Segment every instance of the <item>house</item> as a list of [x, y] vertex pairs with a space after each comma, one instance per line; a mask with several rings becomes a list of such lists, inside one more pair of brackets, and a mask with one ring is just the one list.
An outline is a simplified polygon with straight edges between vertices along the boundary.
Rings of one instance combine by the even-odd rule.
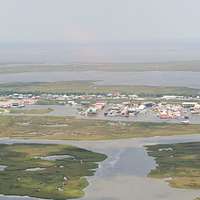
[[91, 107], [87, 109], [86, 114], [89, 115], [96, 115], [97, 113], [97, 109], [95, 107]]

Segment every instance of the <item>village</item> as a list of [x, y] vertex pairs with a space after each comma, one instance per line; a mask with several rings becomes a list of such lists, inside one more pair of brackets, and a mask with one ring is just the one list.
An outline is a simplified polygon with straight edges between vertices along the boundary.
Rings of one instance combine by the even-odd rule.
[[65, 94], [66, 95], [44, 94], [39, 95], [29, 94], [22, 94], [12, 93], [14, 94], [5, 95], [0, 97], [0, 114], [10, 114], [10, 110], [16, 109], [37, 108], [38, 105], [41, 108], [49, 108], [56, 109], [62, 107], [61, 109], [70, 114], [72, 110], [77, 111], [70, 115], [74, 116], [84, 118], [92, 118], [123, 121], [135, 121], [170, 122], [186, 124], [193, 123], [200, 123], [200, 100], [199, 96], [194, 97], [176, 96], [166, 96], [150, 98], [148, 97], [140, 97], [136, 95], [132, 94], [122, 94], [86, 95], [77, 95], [73, 94], [69, 95]]

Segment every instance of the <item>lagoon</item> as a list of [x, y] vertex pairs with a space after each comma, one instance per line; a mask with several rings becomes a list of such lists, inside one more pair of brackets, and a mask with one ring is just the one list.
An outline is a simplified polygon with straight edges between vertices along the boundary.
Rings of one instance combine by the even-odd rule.
[[84, 81], [89, 80], [96, 81], [96, 84], [103, 85], [136, 85], [159, 86], [175, 86], [196, 88], [200, 88], [200, 83], [199, 79], [200, 75], [200, 72], [180, 71], [155, 71], [131, 72], [120, 72], [98, 71], [61, 71], [53, 72], [30, 72], [22, 73], [0, 74], [0, 83], [7, 83], [20, 82], [24, 83], [29, 82], [48, 82], [71, 81]]

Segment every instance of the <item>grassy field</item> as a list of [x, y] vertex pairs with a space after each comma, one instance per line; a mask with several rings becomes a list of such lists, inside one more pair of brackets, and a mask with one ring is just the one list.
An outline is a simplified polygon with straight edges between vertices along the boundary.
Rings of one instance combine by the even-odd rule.
[[[30, 144], [20, 144], [8, 145], [0, 144], [0, 165], [7, 166], [3, 171], [0, 171], [0, 194], [8, 195], [27, 196], [49, 199], [63, 200], [68, 199], [82, 197], [84, 194], [83, 190], [88, 184], [87, 180], [84, 176], [90, 176], [94, 175], [95, 170], [98, 166], [97, 162], [103, 161], [106, 157], [105, 155], [70, 146], [62, 145], [52, 145]], [[68, 155], [68, 157], [56, 160], [43, 159], [48, 156], [56, 156]]]
[[192, 95], [196, 96], [200, 94], [200, 90], [199, 89], [195, 89], [184, 87], [171, 87], [149, 86], [142, 86], [120, 85], [96, 85], [95, 82], [89, 81], [68, 81], [66, 82], [60, 82], [36, 83], [38, 82], [32, 83], [16, 83], [4, 84], [0, 84], [0, 94], [6, 94], [18, 92], [19, 93], [32, 93], [39, 94], [44, 93], [69, 94], [73, 93], [80, 94], [99, 94], [116, 93], [118, 92], [126, 94], [136, 94], [142, 96], [147, 96], [152, 97], [166, 95]]
[[10, 112], [12, 114], [25, 114], [30, 115], [28, 114], [32, 115], [37, 114], [35, 115], [45, 114], [49, 113], [53, 111], [53, 109], [49, 108], [45, 109], [11, 109]]
[[137, 122], [115, 122], [99, 120], [85, 119], [79, 119], [72, 117], [66, 117], [44, 116], [30, 116], [24, 115], [19, 117], [2, 115], [0, 118], [0, 137], [24, 138], [53, 139], [80, 140], [104, 140], [111, 139], [130, 138], [141, 137], [164, 136], [176, 135], [193, 134], [200, 134], [200, 125], [187, 125], [175, 124], [159, 123]]
[[48, 99], [39, 99], [36, 103], [36, 105], [65, 105], [66, 103], [66, 101], [62, 100]]
[[[189, 143], [169, 144], [162, 144], [150, 146], [146, 146], [147, 151], [149, 156], [154, 157], [157, 165], [155, 169], [151, 170], [149, 176], [155, 178], [166, 179], [172, 187], [178, 188], [191, 189], [200, 189], [200, 153], [199, 155], [200, 149], [200, 142], [193, 142]], [[200, 198], [194, 199], [199, 200]]]

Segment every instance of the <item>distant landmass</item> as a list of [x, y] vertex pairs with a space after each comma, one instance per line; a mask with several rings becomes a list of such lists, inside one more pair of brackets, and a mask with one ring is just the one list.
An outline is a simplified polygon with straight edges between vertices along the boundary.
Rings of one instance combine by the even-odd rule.
[[103, 43], [94, 43], [90, 44], [84, 43], [73, 44], [69, 43], [20, 43], [0, 44], [0, 63], [4, 64], [7, 63], [19, 63], [17, 64], [26, 63], [32, 63], [30, 64], [39, 63], [45, 64], [47, 63], [51, 64], [76, 63], [149, 63], [166, 62], [189, 61], [199, 60], [199, 56], [200, 48], [199, 41], [167, 41], [157, 42], [159, 41], [141, 42], [137, 41], [133, 42], [130, 41], [124, 42], [115, 41], [117, 42]]
[[124, 72], [145, 71], [190, 71], [199, 72], [200, 70], [200, 60], [195, 60], [197, 61], [188, 61], [166, 62], [160, 62], [138, 63], [81, 63], [59, 64], [52, 64], [30, 63], [23, 63], [19, 64], [9, 63], [0, 63], [0, 73], [13, 73], [34, 72], [43, 72], [64, 71], [99, 71]]

